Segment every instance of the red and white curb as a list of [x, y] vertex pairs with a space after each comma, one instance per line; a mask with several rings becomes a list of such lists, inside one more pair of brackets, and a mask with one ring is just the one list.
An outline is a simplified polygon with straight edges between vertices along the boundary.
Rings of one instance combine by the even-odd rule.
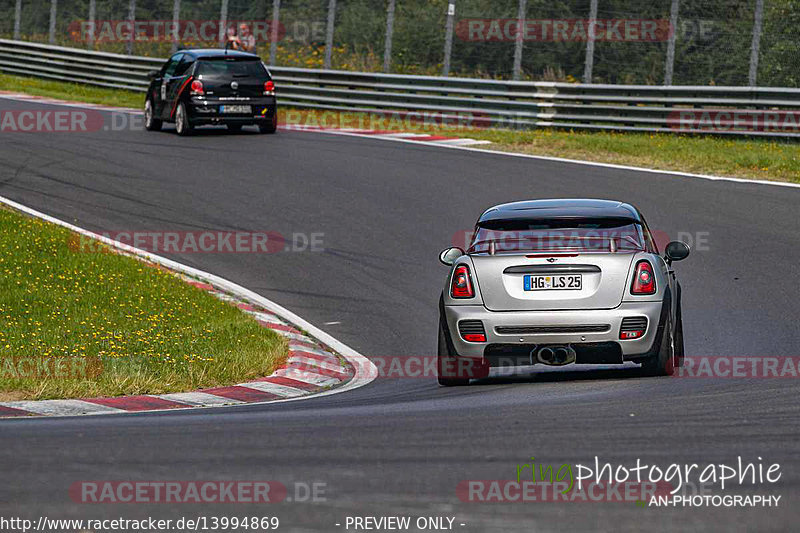
[[37, 211], [0, 196], [0, 202], [30, 215], [64, 227], [104, 243], [122, 253], [164, 268], [175, 273], [191, 284], [210, 293], [249, 314], [261, 325], [288, 339], [289, 354], [286, 363], [269, 376], [249, 382], [188, 392], [151, 395], [55, 400], [10, 401], [0, 403], [0, 417], [66, 416], [129, 413], [135, 412], [173, 410], [290, 401], [339, 393], [366, 385], [377, 376], [376, 366], [365, 357], [283, 307], [247, 289], [227, 280], [91, 232]]
[[[461, 146], [469, 146], [491, 144], [491, 141], [417, 133], [361, 129], [339, 128], [326, 128], [318, 126], [292, 125], [282, 125], [278, 128], [285, 131], [305, 131], [360, 135], [389, 140], [400, 140], [429, 143], [440, 145]], [[28, 101], [43, 104], [83, 108], [115, 112], [122, 112], [134, 115], [143, 115], [142, 111], [137, 109], [107, 106], [103, 105], [61, 100], [33, 95], [0, 91], [0, 98], [23, 101]]]

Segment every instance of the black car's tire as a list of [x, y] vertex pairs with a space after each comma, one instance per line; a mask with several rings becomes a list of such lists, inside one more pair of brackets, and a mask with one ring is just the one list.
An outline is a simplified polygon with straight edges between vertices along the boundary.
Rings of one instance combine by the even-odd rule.
[[241, 132], [242, 128], [242, 124], [226, 124], [227, 128], [229, 132], [236, 133]]
[[263, 134], [272, 134], [276, 133], [277, 129], [277, 110], [273, 115], [272, 119], [268, 122], [259, 124], [259, 131]]
[[437, 379], [440, 386], [464, 386], [469, 384], [469, 378], [463, 378], [453, 377], [446, 375], [452, 373], [453, 369], [457, 368], [458, 361], [456, 356], [450, 348], [448, 340], [448, 334], [441, 319], [440, 322], [438, 342], [437, 367]]
[[147, 98], [145, 103], [144, 118], [144, 126], [147, 131], [160, 131], [163, 124], [162, 120], [158, 119], [154, 117], [154, 107], [150, 98]]
[[658, 351], [656, 355], [643, 363], [642, 368], [646, 375], [655, 376], [665, 376], [674, 375], [677, 356], [675, 338], [672, 331], [671, 319], [668, 319], [664, 326], [664, 330], [661, 337], [661, 343]]
[[176, 130], [179, 135], [183, 136], [187, 136], [192, 134], [193, 128], [189, 120], [185, 104], [182, 102], [180, 102], [177, 108], [176, 115]]

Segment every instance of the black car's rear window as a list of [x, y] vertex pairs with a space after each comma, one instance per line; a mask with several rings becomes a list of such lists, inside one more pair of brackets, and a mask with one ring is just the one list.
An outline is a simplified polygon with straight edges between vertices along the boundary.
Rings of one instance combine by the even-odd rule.
[[221, 77], [242, 78], [250, 77], [257, 78], [268, 78], [267, 73], [262, 64], [259, 60], [199, 60], [196, 74], [211, 77], [223, 76]]

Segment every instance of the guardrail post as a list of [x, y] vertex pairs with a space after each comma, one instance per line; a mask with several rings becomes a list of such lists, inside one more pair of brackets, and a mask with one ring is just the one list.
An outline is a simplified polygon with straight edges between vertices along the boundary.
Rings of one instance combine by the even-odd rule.
[[759, 59], [761, 34], [762, 34], [763, 10], [763, 0], [756, 0], [755, 14], [752, 41], [749, 74], [749, 84], [751, 87], [756, 85]]
[[385, 43], [383, 73], [390, 73], [392, 48], [393, 30], [395, 11], [395, 0], [389, 0], [387, 8]]
[[331, 69], [333, 42], [335, 23], [336, 0], [329, 0], [328, 13], [327, 17], [326, 40], [324, 62], [324, 69]]
[[87, 48], [92, 49], [94, 45], [96, 32], [95, 28], [96, 18], [96, 0], [90, 0], [89, 4], [88, 23]]
[[219, 33], [218, 37], [220, 46], [221, 45], [226, 42], [227, 34], [227, 27], [228, 4], [228, 0], [222, 0], [221, 4], [219, 22]]
[[171, 54], [173, 54], [177, 51], [178, 45], [178, 39], [180, 24], [180, 16], [181, 0], [173, 0], [173, 17], [172, 21], [174, 26], [174, 31], [172, 34], [171, 39], [172, 43], [171, 48]]
[[584, 83], [590, 84], [592, 81], [596, 28], [596, 23], [598, 7], [598, 0], [591, 0], [590, 7], [590, 12], [588, 24], [586, 53], [585, 60]]
[[455, 12], [456, 8], [456, 0], [450, 0], [448, 4], [448, 8], [446, 22], [446, 30], [444, 54], [443, 68], [442, 75], [447, 76], [449, 75], [451, 63], [452, 47], [454, 23]]
[[674, 63], [675, 55], [675, 49], [677, 28], [679, 9], [679, 0], [672, 0], [670, 14], [670, 31], [665, 68], [665, 74], [664, 85], [668, 86], [673, 84]]
[[279, 34], [280, 14], [281, 0], [273, 0], [272, 17], [272, 21], [270, 31], [270, 47], [269, 64], [273, 66], [276, 62], [277, 49]]
[[513, 71], [513, 80], [519, 80], [521, 75], [521, 67], [523, 51], [523, 25], [525, 24], [525, 20], [527, 8], [527, 0], [519, 0], [517, 23], [517, 34], [515, 40], [515, 45]]
[[20, 40], [20, 32], [21, 10], [21, 0], [16, 0], [15, 7], [13, 36], [14, 40]]
[[55, 33], [57, 14], [57, 0], [51, 0], [50, 12], [49, 29], [49, 44], [55, 44]]
[[134, 41], [136, 37], [135, 30], [136, 6], [136, 0], [130, 0], [129, 5], [128, 21], [131, 32], [130, 37], [126, 45], [126, 52], [129, 56], [133, 54], [133, 47]]

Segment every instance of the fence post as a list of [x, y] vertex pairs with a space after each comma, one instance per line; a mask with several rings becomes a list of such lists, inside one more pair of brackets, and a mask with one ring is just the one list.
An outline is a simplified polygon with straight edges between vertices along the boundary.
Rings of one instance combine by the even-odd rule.
[[448, 8], [446, 22], [446, 30], [443, 67], [442, 74], [444, 76], [448, 76], [450, 71], [452, 50], [453, 33], [456, 4], [456, 0], [450, 0], [448, 4]]
[[527, 8], [527, 0], [519, 0], [517, 23], [517, 34], [515, 40], [515, 45], [513, 71], [513, 80], [519, 80], [521, 75], [521, 67], [523, 52], [523, 25], [524, 27]]
[[49, 44], [55, 44], [56, 18], [57, 20], [57, 0], [51, 0], [50, 12], [49, 29]]
[[95, 42], [96, 28], [95, 30], [96, 16], [96, 0], [90, 0], [89, 5], [88, 22], [88, 26], [87, 47], [91, 50], [93, 47]]
[[749, 84], [751, 87], [756, 85], [757, 81], [757, 74], [760, 50], [760, 43], [762, 31], [763, 13], [763, 0], [756, 0], [755, 15], [752, 40], [751, 55], [749, 73]]
[[674, 63], [675, 55], [675, 49], [677, 28], [679, 9], [679, 0], [672, 0], [670, 14], [670, 34], [668, 44], [667, 55], [665, 67], [665, 74], [664, 85], [669, 86], [673, 84]]
[[227, 27], [228, 5], [228, 0], [222, 0], [221, 4], [219, 22], [219, 45], [223, 45], [227, 37], [227, 32], [226, 25]]
[[20, 40], [20, 33], [21, 11], [21, 0], [16, 0], [15, 7], [15, 12], [13, 36], [14, 40]]
[[172, 20], [173, 24], [173, 30], [171, 38], [172, 43], [171, 48], [171, 54], [174, 54], [177, 50], [178, 46], [178, 42], [180, 27], [180, 16], [181, 0], [173, 0], [173, 16]]
[[592, 81], [594, 53], [596, 30], [596, 23], [598, 7], [598, 0], [591, 0], [590, 7], [590, 12], [588, 24], [585, 64], [584, 79], [584, 83], [590, 84]]
[[130, 0], [129, 5], [128, 21], [130, 26], [131, 32], [130, 38], [127, 43], [126, 47], [126, 51], [127, 55], [133, 55], [133, 47], [134, 41], [136, 37], [135, 30], [136, 8], [136, 0]]
[[272, 17], [272, 21], [270, 31], [270, 47], [269, 64], [273, 66], [276, 62], [277, 47], [279, 35], [280, 13], [281, 0], [273, 0]]
[[331, 69], [332, 59], [332, 53], [335, 22], [336, 0], [329, 0], [328, 14], [327, 17], [326, 40], [324, 62], [324, 69]]
[[391, 64], [392, 45], [395, 10], [395, 0], [389, 0], [387, 8], [385, 43], [384, 57], [383, 72], [386, 73], [390, 72]]

